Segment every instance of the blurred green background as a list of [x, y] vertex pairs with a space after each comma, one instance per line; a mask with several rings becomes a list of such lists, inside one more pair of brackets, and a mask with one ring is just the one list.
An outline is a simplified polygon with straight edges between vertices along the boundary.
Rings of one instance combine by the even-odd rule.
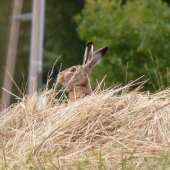
[[[167, 88], [170, 84], [170, 75], [168, 71], [170, 67], [170, 0], [123, 0], [64, 0], [46, 0], [44, 40], [43, 61], [43, 83], [46, 83], [48, 71], [50, 70], [57, 57], [61, 56], [55, 67], [53, 78], [54, 82], [62, 62], [62, 70], [76, 64], [82, 63], [86, 43], [93, 41], [95, 45], [95, 50], [104, 46], [108, 45], [109, 49], [101, 63], [93, 69], [91, 77], [93, 89], [97, 85], [96, 80], [101, 81], [103, 77], [107, 74], [105, 81], [107, 87], [117, 83], [125, 84], [145, 74], [142, 80], [150, 79], [145, 85], [144, 90], [156, 91], [160, 88]], [[28, 78], [28, 74], [30, 50], [31, 28], [31, 21], [21, 22], [18, 47], [17, 52], [17, 58], [15, 68], [14, 79], [17, 85], [22, 89], [22, 85], [27, 83]], [[11, 0], [0, 0], [0, 22], [1, 20], [0, 33], [1, 42], [0, 49], [0, 87], [2, 87], [3, 83], [8, 45], [13, 3]], [[32, 1], [23, 0], [23, 6], [22, 13], [28, 13], [32, 11]], [[12, 93], [19, 95], [17, 88], [13, 85]], [[2, 93], [2, 88], [0, 88], [0, 97]], [[14, 102], [14, 97], [11, 101]]]

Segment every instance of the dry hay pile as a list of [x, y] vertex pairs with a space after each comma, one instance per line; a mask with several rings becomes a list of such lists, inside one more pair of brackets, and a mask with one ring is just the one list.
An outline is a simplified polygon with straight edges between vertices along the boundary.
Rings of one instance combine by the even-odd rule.
[[50, 100], [45, 108], [38, 108], [38, 98], [36, 94], [32, 97], [28, 97], [4, 111], [0, 116], [0, 134], [3, 146], [0, 152], [1, 165], [4, 156], [3, 151], [5, 151], [6, 159], [9, 163], [8, 167], [12, 167], [15, 164], [19, 164], [22, 166], [26, 166], [26, 161], [32, 152], [28, 165], [34, 161], [41, 160], [41, 157], [45, 154], [49, 154], [51, 162], [59, 167], [75, 168], [77, 163], [83, 163], [89, 166], [97, 167], [98, 160], [95, 154], [98, 154], [100, 150], [104, 162], [107, 161], [109, 166], [115, 165], [118, 169], [122, 160], [122, 149], [123, 151], [123, 157], [131, 155], [135, 148], [137, 149], [133, 155], [134, 163], [138, 166], [146, 161], [149, 154], [150, 159], [156, 160], [160, 153], [163, 153], [168, 146], [170, 139], [170, 89], [168, 89], [152, 94], [143, 93], [134, 91], [130, 92], [126, 92], [126, 87], [119, 87], [91, 95], [74, 103], [66, 104], [57, 103], [59, 99], [54, 99]]

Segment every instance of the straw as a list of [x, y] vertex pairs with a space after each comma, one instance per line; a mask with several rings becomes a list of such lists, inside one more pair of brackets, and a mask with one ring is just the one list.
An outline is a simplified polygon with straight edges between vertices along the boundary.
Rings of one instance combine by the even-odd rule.
[[24, 97], [21, 102], [13, 105], [0, 114], [0, 134], [4, 148], [0, 150], [0, 163], [2, 167], [4, 149], [7, 163], [8, 161], [8, 168], [12, 168], [15, 164], [23, 166], [27, 166], [27, 161], [31, 154], [31, 159], [28, 164], [34, 161], [41, 159], [44, 153], [51, 155], [51, 161], [53, 166], [74, 169], [78, 163], [84, 163], [89, 167], [97, 167], [99, 161], [97, 156], [100, 152], [104, 163], [107, 159], [108, 167], [114, 164], [117, 168], [121, 168], [121, 162], [126, 156], [132, 158], [137, 166], [143, 164], [148, 158], [155, 160], [168, 149], [169, 151], [170, 133], [170, 88], [153, 94], [136, 91], [127, 91], [134, 84], [132, 83], [123, 87], [119, 86], [114, 87], [107, 90], [98, 90], [91, 95], [72, 103], [60, 102], [62, 100], [56, 98], [57, 91], [53, 89], [44, 91], [41, 95], [48, 97], [46, 106], [39, 108], [39, 94], [36, 93], [32, 96]]

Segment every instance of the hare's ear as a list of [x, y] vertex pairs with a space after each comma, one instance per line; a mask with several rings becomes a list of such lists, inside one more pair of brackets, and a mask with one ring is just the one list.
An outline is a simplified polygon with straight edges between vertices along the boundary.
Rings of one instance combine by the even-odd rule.
[[90, 60], [91, 62], [91, 60], [93, 56], [93, 52], [94, 46], [93, 42], [89, 42], [86, 46], [86, 47], [84, 55], [83, 65], [87, 64]]
[[106, 53], [108, 49], [107, 45], [106, 47], [104, 47], [98, 50], [93, 53], [93, 57], [90, 63], [89, 64], [90, 69], [91, 68], [99, 63]]

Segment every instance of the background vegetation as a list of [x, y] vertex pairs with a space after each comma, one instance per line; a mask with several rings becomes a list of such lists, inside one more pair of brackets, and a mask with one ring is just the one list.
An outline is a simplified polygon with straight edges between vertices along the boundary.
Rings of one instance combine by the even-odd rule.
[[[62, 70], [74, 64], [82, 63], [82, 57], [84, 52], [85, 42], [80, 40], [76, 31], [76, 24], [71, 17], [80, 12], [84, 4], [84, 0], [79, 1], [75, 0], [70, 1], [70, 0], [50, 0], [46, 1], [45, 22], [44, 48], [43, 69], [43, 82], [45, 85], [46, 81], [48, 72], [51, 68], [57, 58], [61, 55], [60, 59], [55, 68], [53, 77], [55, 82], [61, 62], [63, 63]], [[31, 20], [26, 22], [21, 22], [20, 29], [20, 34], [17, 52], [17, 58], [15, 68], [14, 79], [21, 89], [23, 82], [27, 83], [28, 79], [29, 57], [30, 53], [31, 25]], [[0, 87], [4, 86], [3, 85], [3, 81], [5, 69], [6, 58], [7, 54], [11, 20], [12, 13], [13, 3], [12, 1], [6, 1], [4, 0], [0, 2], [0, 19], [1, 23], [0, 32], [1, 40], [4, 40], [0, 47]], [[23, 0], [23, 8], [22, 13], [28, 13], [32, 11], [32, 1]], [[13, 93], [19, 95], [17, 89], [13, 84]], [[0, 89], [0, 97], [2, 93], [2, 89]], [[12, 102], [16, 101], [12, 97]]]
[[[147, 67], [150, 74], [154, 79], [154, 84], [156, 84], [155, 68], [156, 66], [162, 76], [162, 85], [167, 86], [167, 74], [166, 76], [167, 69], [170, 65], [167, 61], [169, 60], [170, 52], [170, 9], [168, 5], [160, 0], [144, 0], [140, 1], [136, 0], [132, 1], [128, 1], [124, 4], [120, 1], [98, 0], [94, 1], [86, 0], [85, 7], [80, 14], [76, 15], [75, 19], [78, 24], [78, 32], [81, 39], [87, 42], [92, 41], [95, 43], [97, 48], [107, 45], [109, 46], [109, 50], [105, 58], [96, 69], [92, 72], [93, 83], [96, 77], [101, 78], [107, 74], [106, 83], [110, 85], [117, 82], [126, 83], [139, 77], [145, 75], [144, 79], [149, 78], [145, 64]], [[149, 48], [154, 58], [152, 61], [150, 55]], [[152, 89], [152, 86], [146, 85], [147, 89]], [[159, 62], [159, 66], [155, 57], [157, 55]], [[156, 88], [160, 88], [161, 85], [157, 85]]]
[[[29, 169], [52, 169], [56, 168], [61, 169], [71, 165], [80, 169], [89, 169], [90, 164], [95, 169], [106, 169], [110, 167], [126, 169], [169, 169], [170, 161], [169, 141], [170, 137], [169, 128], [170, 130], [170, 110], [169, 99], [170, 89], [163, 90], [152, 94], [133, 91], [127, 92], [133, 83], [123, 87], [119, 87], [88, 97], [66, 106], [61, 99], [56, 98], [56, 91], [53, 89], [44, 92], [43, 96], [49, 96], [49, 101], [44, 109], [40, 103], [39, 96], [35, 95], [31, 98], [24, 96], [21, 103], [14, 104], [1, 114], [0, 123], [0, 135], [1, 145], [0, 149], [1, 161], [1, 169], [13, 168], [22, 169], [25, 167]], [[148, 83], [145, 85], [145, 89], [154, 91], [163, 85], [168, 87], [167, 76], [167, 71], [170, 66], [169, 62], [170, 14], [170, 7], [165, 1], [157, 0], [128, 0], [121, 1], [115, 0], [87, 0], [83, 1], [73, 0], [48, 0], [46, 3], [46, 17], [45, 26], [43, 82], [46, 83], [46, 76], [48, 71], [52, 66], [58, 55], [62, 56], [55, 67], [54, 82], [61, 63], [63, 63], [62, 70], [74, 64], [82, 63], [82, 58], [86, 42], [94, 41], [96, 49], [106, 45], [109, 45], [109, 50], [103, 61], [99, 65], [95, 67], [92, 73], [92, 81], [94, 87], [96, 77], [100, 80], [107, 74], [106, 82], [107, 86], [118, 82], [124, 84], [145, 74], [144, 81], [149, 77], [148, 71], [152, 78], [149, 82], [153, 81], [155, 87]], [[14, 79], [20, 88], [24, 78], [27, 82], [29, 59], [31, 22], [23, 22], [21, 25]], [[0, 50], [0, 88], [3, 81], [5, 61], [6, 58], [13, 1], [0, 0], [0, 19], [1, 23], [0, 32], [1, 41]], [[24, 0], [23, 13], [31, 12], [32, 7], [32, 2]], [[83, 155], [79, 163], [77, 160], [77, 155], [80, 159], [81, 153]], [[15, 88], [13, 88], [13, 93], [19, 95]], [[152, 53], [151, 56], [148, 47]]]
[[[93, 1], [89, 0], [84, 0], [80, 1], [76, 0], [48, 0], [46, 3], [44, 49], [43, 79], [43, 83], [46, 83], [46, 77], [49, 70], [52, 66], [57, 57], [61, 55], [61, 57], [55, 68], [54, 77], [54, 82], [61, 64], [62, 62], [62, 70], [74, 64], [81, 64], [86, 42], [93, 41], [95, 44], [95, 49], [101, 48], [102, 46], [109, 45], [109, 50], [103, 61], [92, 70], [92, 83], [94, 88], [97, 85], [95, 79], [101, 80], [107, 73], [106, 84], [108, 86], [118, 82], [124, 84], [145, 74], [144, 80], [150, 77], [145, 66], [146, 65], [152, 78], [153, 83], [156, 85], [155, 89], [149, 83], [145, 85], [145, 89], [155, 91], [153, 90], [160, 88], [163, 83], [165, 87], [168, 85], [167, 78], [167, 68], [169, 68], [170, 42], [170, 13], [169, 0], [164, 1], [160, 0], [144, 0], [140, 1], [136, 0], [125, 0], [121, 1], [115, 0], [97, 0]], [[27, 82], [28, 76], [28, 70], [30, 50], [30, 41], [31, 21], [21, 23], [19, 42], [17, 53], [17, 58], [14, 79], [20, 88], [22, 84], [23, 81]], [[1, 41], [0, 50], [0, 87], [2, 87], [3, 82], [8, 45], [9, 35], [11, 20], [13, 1], [8, 1], [2, 0], [0, 3], [0, 19], [1, 23], [0, 32]], [[23, 8], [22, 13], [32, 12], [32, 1], [23, 0]], [[162, 84], [158, 85], [156, 80], [161, 78], [158, 73], [158, 79], [155, 75], [154, 71], [159, 71], [162, 76]], [[13, 87], [13, 93], [18, 94], [19, 93], [15, 87]], [[152, 60], [148, 48], [151, 50], [154, 62]], [[159, 67], [157, 67], [156, 55], [159, 61]], [[2, 93], [2, 90], [0, 90], [0, 97]]]

